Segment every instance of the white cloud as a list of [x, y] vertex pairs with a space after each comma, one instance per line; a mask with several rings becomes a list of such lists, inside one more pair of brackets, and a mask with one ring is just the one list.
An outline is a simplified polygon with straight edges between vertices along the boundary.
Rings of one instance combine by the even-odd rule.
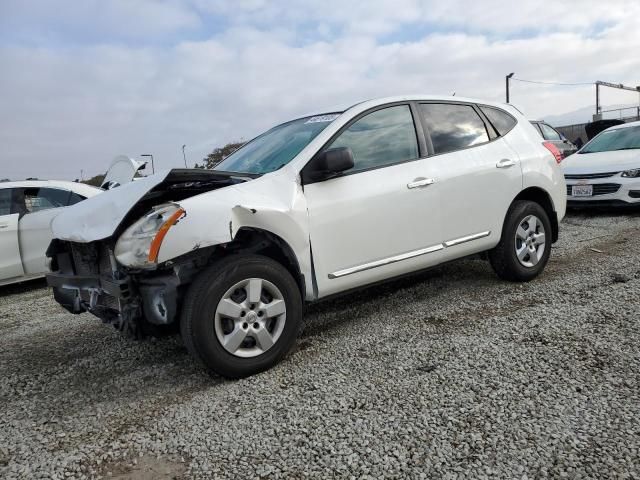
[[[337, 104], [348, 105], [370, 97], [415, 92], [461, 95], [503, 100], [505, 74], [514, 71], [519, 78], [565, 81], [608, 80], [636, 85], [640, 64], [635, 54], [640, 44], [635, 18], [636, 5], [623, 1], [601, 5], [584, 1], [585, 8], [570, 8], [567, 2], [522, 2], [522, 9], [501, 10], [501, 2], [393, 2], [371, 1], [366, 10], [347, 2], [311, 2], [303, 6], [255, 0], [237, 3], [191, 2], [113, 2], [109, 7], [112, 13], [128, 4], [133, 16], [154, 19], [146, 30], [161, 40], [184, 28], [197, 28], [212, 11], [218, 14], [235, 13], [229, 30], [200, 41], [150, 42], [145, 47], [122, 44], [122, 24], [114, 34], [118, 41], [86, 45], [49, 43], [16, 45], [6, 42], [0, 49], [0, 146], [1, 177], [76, 178], [82, 167], [87, 175], [100, 172], [117, 153], [153, 153], [159, 168], [181, 165], [181, 145], [186, 142], [190, 162], [198, 161], [212, 148], [242, 137], [246, 139], [282, 120]], [[594, 102], [593, 87], [552, 87], [513, 83], [512, 100], [532, 118], [576, 109]], [[454, 30], [422, 35], [413, 41], [391, 42], [397, 26], [424, 21], [458, 26]], [[638, 101], [633, 93], [604, 92], [603, 99], [608, 104]], [[319, 34], [301, 43], [301, 27], [315, 24]], [[111, 13], [98, 28], [108, 32], [116, 14]], [[83, 11], [75, 14], [75, 23], [84, 18], [101, 23]], [[512, 37], [503, 33], [529, 29], [534, 33]], [[380, 34], [388, 35], [385, 45], [379, 42]]]
[[36, 42], [58, 42], [65, 39], [83, 37], [90, 41], [106, 41], [141, 40], [156, 38], [199, 27], [202, 23], [199, 15], [186, 4], [177, 0], [34, 0], [3, 0], [0, 4], [0, 31], [12, 33], [19, 40], [32, 44]]

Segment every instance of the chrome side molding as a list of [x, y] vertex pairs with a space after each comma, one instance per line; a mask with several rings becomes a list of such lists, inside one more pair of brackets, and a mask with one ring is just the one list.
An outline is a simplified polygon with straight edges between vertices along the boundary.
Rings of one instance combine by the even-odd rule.
[[335, 272], [328, 275], [330, 279], [338, 278], [355, 273], [386, 265], [419, 256], [441, 250], [445, 247], [443, 244], [436, 245], [406, 253], [380, 260], [357, 266]]
[[482, 232], [462, 237], [452, 240], [444, 242], [445, 247], [449, 247], [457, 245], [482, 238], [489, 236], [491, 232], [487, 230], [486, 232]]
[[491, 232], [487, 231], [462, 237], [448, 241], [432, 246], [409, 252], [391, 257], [360, 265], [341, 270], [328, 274], [328, 279], [333, 279], [379, 267], [431, 253], [442, 250], [446, 248], [482, 238], [489, 236]]

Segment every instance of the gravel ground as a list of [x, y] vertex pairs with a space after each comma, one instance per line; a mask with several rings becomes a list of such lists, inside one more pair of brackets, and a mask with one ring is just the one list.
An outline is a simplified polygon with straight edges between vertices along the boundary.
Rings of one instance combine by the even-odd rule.
[[57, 306], [42, 283], [6, 288], [0, 294], [0, 475], [4, 478], [68, 478], [101, 477], [125, 479], [167, 478], [405, 478], [640, 478], [640, 325], [640, 214], [569, 215], [544, 276], [526, 285], [501, 283], [482, 260], [462, 260], [415, 277], [366, 290], [354, 296], [308, 307], [306, 329], [290, 357], [268, 372], [237, 382], [210, 377], [192, 363], [178, 337], [133, 343], [87, 314], [72, 316]]

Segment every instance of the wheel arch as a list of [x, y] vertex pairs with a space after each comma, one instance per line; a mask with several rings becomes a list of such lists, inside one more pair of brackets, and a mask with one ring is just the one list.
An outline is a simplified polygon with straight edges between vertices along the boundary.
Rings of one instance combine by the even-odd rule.
[[265, 256], [281, 264], [287, 269], [294, 279], [299, 287], [302, 298], [305, 299], [306, 283], [308, 281], [302, 271], [297, 257], [292, 247], [282, 238], [276, 234], [267, 230], [255, 227], [249, 227], [243, 226], [237, 231], [233, 241], [227, 244], [225, 249], [229, 252], [247, 252]]
[[552, 243], [554, 243], [558, 240], [559, 230], [558, 217], [551, 197], [547, 191], [539, 187], [528, 187], [520, 192], [513, 200], [512, 203], [519, 200], [525, 200], [534, 202], [540, 205], [546, 212], [552, 227]]

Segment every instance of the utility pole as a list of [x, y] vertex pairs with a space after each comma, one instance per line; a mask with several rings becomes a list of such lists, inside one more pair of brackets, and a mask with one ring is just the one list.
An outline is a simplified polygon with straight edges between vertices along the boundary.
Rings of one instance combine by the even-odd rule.
[[155, 173], [154, 163], [154, 159], [152, 154], [142, 154], [139, 156], [144, 157], [149, 157], [151, 158], [152, 168], [152, 174]]
[[506, 86], [506, 103], [509, 103], [510, 101], [510, 79], [513, 77], [514, 73], [515, 72], [513, 72], [505, 76]]
[[185, 149], [186, 145], [183, 145], [182, 147], [183, 157], [185, 165], [185, 168], [188, 168], [186, 158]]

